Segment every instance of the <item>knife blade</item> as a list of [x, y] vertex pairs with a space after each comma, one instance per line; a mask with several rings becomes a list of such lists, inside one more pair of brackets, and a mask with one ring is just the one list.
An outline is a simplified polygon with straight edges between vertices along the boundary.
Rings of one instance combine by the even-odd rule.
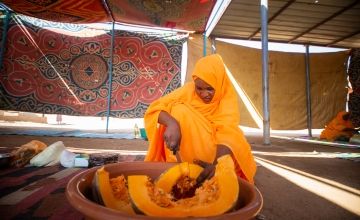
[[182, 162], [179, 151], [175, 151], [175, 154], [174, 154], [176, 157], [178, 163], [181, 163]]
[[[178, 163], [182, 163], [182, 161], [179, 151], [176, 151], [175, 155]], [[190, 175], [190, 163], [187, 163], [189, 175], [188, 173], [189, 177]]]

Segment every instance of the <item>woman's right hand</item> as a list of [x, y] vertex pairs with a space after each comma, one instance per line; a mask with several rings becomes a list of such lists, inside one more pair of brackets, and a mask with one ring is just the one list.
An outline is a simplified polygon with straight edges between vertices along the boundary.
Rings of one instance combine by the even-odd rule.
[[166, 129], [164, 133], [164, 139], [168, 148], [172, 151], [176, 153], [179, 149], [180, 144], [181, 136], [180, 128], [177, 123], [175, 125], [175, 123], [166, 127]]
[[181, 139], [181, 132], [179, 124], [175, 118], [174, 118], [168, 113], [164, 111], [161, 111], [159, 115], [158, 122], [166, 126], [166, 129], [164, 133], [164, 139], [167, 146], [171, 151], [175, 152], [179, 150], [180, 143]]

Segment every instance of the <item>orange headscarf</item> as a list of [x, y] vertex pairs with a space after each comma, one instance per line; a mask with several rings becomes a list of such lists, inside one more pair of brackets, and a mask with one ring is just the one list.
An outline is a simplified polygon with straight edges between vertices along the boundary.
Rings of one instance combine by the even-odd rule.
[[195, 85], [194, 81], [186, 83], [184, 86], [161, 98], [150, 105], [144, 116], [146, 130], [150, 143], [149, 149], [145, 161], [176, 161], [175, 157], [167, 148], [164, 143], [163, 136], [165, 129], [164, 125], [158, 125], [158, 118], [161, 111], [165, 111], [172, 115], [180, 124], [182, 137], [180, 145], [180, 154], [183, 161], [193, 162], [194, 158], [209, 162], [213, 162], [216, 154], [216, 146], [220, 144], [228, 146], [232, 151], [234, 160], [239, 173], [249, 181], [252, 182], [256, 171], [256, 166], [251, 151], [250, 147], [239, 127], [239, 115], [237, 95], [226, 73], [225, 66], [220, 56], [216, 54], [201, 58], [196, 64], [192, 75], [193, 79], [200, 78], [215, 89], [215, 93], [213, 98], [210, 103], [206, 104], [201, 99], [195, 92]]

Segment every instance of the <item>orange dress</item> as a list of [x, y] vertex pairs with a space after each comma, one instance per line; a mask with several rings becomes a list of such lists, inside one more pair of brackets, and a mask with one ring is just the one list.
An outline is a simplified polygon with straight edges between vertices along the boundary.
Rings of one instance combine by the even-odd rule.
[[345, 120], [344, 121], [343, 116], [350, 113], [343, 111], [342, 111], [337, 114], [337, 116], [326, 125], [324, 130], [321, 132], [320, 137], [321, 139], [325, 139], [329, 141], [333, 141], [340, 137], [343, 137], [350, 138], [355, 134], [354, 127], [351, 121], [349, 120]]
[[144, 117], [145, 127], [149, 141], [149, 148], [144, 161], [156, 161], [177, 162], [176, 158], [169, 149], [165, 146], [163, 134], [166, 129], [164, 125], [158, 124], [158, 118], [161, 111], [166, 111], [179, 122], [182, 135], [179, 150], [181, 160], [191, 162], [195, 159], [201, 160], [212, 163], [216, 156], [216, 148], [218, 144], [225, 145], [231, 149], [236, 166], [238, 174], [245, 179], [252, 183], [256, 170], [256, 165], [249, 145], [239, 127], [239, 115], [237, 95], [227, 75], [223, 61], [219, 55], [210, 55], [199, 60], [196, 65], [192, 75], [193, 79], [198, 77], [210, 85], [215, 89], [215, 94], [211, 102], [207, 104], [202, 101], [195, 92], [195, 83], [192, 81], [187, 83], [182, 87], [165, 96], [162, 97], [151, 104], [147, 110]]

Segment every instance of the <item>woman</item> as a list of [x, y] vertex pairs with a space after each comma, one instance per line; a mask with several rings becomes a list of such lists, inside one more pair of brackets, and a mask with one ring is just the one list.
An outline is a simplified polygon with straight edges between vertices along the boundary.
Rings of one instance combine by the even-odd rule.
[[[225, 67], [221, 57], [215, 54], [201, 58], [196, 64], [192, 76], [193, 81], [187, 83], [182, 87], [165, 96], [162, 97], [151, 104], [146, 112], [144, 117], [146, 130], [150, 143], [149, 149], [146, 156], [145, 161], [158, 161], [175, 162], [179, 160], [188, 162], [201, 161], [212, 164], [219, 156], [230, 153], [233, 157], [238, 175], [243, 178], [252, 183], [256, 170], [256, 165], [254, 161], [251, 149], [239, 127], [239, 116], [237, 95], [226, 73]], [[177, 150], [178, 154], [174, 154]]]
[[329, 141], [343, 141], [348, 142], [353, 135], [357, 133], [357, 131], [354, 126], [350, 119], [350, 113], [345, 111], [341, 111], [337, 113], [336, 117], [329, 122], [325, 127], [325, 129], [321, 132], [320, 137], [320, 139], [325, 139]]

